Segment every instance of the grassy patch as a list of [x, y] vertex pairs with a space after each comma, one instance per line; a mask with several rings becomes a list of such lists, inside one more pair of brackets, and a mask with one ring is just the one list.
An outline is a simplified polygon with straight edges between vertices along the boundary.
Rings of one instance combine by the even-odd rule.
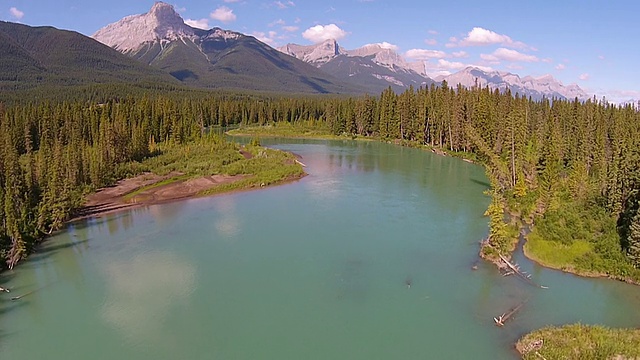
[[119, 171], [131, 175], [136, 175], [145, 172], [151, 172], [157, 175], [164, 176], [174, 172], [182, 174], [136, 190], [126, 195], [124, 201], [130, 200], [144, 191], [188, 179], [219, 174], [232, 175], [247, 175], [240, 180], [230, 183], [221, 184], [199, 194], [207, 195], [246, 188], [265, 186], [291, 179], [299, 178], [305, 174], [301, 166], [295, 162], [294, 155], [278, 150], [249, 145], [241, 149], [251, 154], [250, 158], [245, 158], [240, 152], [241, 148], [238, 144], [226, 141], [215, 135], [210, 135], [194, 143], [181, 145], [164, 143], [158, 146], [154, 151], [157, 155], [141, 161], [127, 164]]
[[640, 270], [633, 267], [622, 251], [619, 237], [616, 230], [616, 218], [598, 206], [587, 202], [573, 200], [560, 195], [553, 200], [553, 204], [542, 217], [538, 218], [525, 246], [525, 252], [529, 257], [545, 266], [569, 271], [586, 276], [606, 276], [617, 279], [640, 282]]
[[537, 231], [528, 235], [524, 248], [525, 253], [528, 257], [544, 266], [568, 271], [574, 268], [577, 260], [593, 250], [593, 246], [589, 242], [582, 240], [575, 241], [570, 244], [565, 244], [557, 242], [544, 240]]
[[525, 359], [633, 359], [640, 358], [640, 330], [634, 329], [611, 329], [599, 326], [589, 326], [577, 324], [560, 327], [549, 327], [538, 330], [526, 335], [518, 341], [516, 347]]

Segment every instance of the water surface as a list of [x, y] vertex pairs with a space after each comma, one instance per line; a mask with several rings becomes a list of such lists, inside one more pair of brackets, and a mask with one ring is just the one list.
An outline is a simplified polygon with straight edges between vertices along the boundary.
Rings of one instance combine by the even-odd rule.
[[[417, 150], [370, 142], [290, 140], [276, 146], [302, 155], [309, 176], [297, 182], [271, 188], [153, 206], [76, 223], [46, 243], [41, 251], [12, 272], [2, 274], [3, 283], [12, 288], [12, 294], [0, 294], [0, 359], [416, 359], [420, 358], [517, 359], [512, 343], [522, 334], [545, 325], [577, 322], [615, 326], [640, 326], [640, 289], [626, 284], [598, 279], [585, 279], [535, 266], [521, 257], [517, 261], [549, 290], [537, 289], [515, 278], [503, 278], [493, 267], [477, 260], [478, 242], [487, 234], [487, 220], [482, 215], [490, 200], [482, 193], [488, 186], [482, 167]], [[527, 302], [517, 316], [502, 329], [494, 326], [492, 318], [523, 302]], [[23, 299], [11, 302], [9, 297], [27, 293]]]

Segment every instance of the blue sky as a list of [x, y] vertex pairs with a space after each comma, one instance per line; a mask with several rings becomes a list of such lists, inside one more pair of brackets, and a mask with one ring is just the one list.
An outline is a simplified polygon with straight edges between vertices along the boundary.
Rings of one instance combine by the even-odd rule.
[[[369, 43], [387, 43], [409, 60], [428, 60], [430, 74], [453, 72], [468, 64], [525, 75], [541, 76], [550, 73], [565, 84], [576, 83], [589, 93], [616, 101], [640, 98], [640, 20], [640, 1], [630, 0], [606, 1], [585, 0], [527, 1], [444, 1], [328, 0], [320, 1], [288, 0], [168, 0], [189, 24], [205, 27], [219, 27], [253, 35], [273, 46], [279, 46], [288, 43], [309, 44], [327, 37], [335, 37], [343, 48], [353, 49]], [[154, 0], [114, 0], [104, 1], [82, 0], [0, 0], [0, 19], [34, 26], [49, 25], [90, 35], [100, 28], [125, 16], [147, 12], [153, 6]]]

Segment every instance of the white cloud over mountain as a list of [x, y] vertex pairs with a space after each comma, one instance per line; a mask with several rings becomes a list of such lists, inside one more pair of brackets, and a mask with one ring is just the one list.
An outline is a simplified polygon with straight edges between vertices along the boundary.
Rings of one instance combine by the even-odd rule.
[[539, 60], [536, 56], [522, 53], [512, 49], [498, 48], [491, 54], [480, 54], [481, 59], [492, 62], [508, 61], [515, 62], [538, 62]]
[[343, 38], [347, 35], [347, 32], [343, 30], [336, 25], [332, 23], [327, 25], [317, 25], [309, 28], [302, 33], [302, 37], [314, 43], [319, 43], [331, 39], [339, 40]]
[[24, 12], [20, 10], [15, 7], [11, 7], [9, 10], [9, 12], [13, 18], [17, 19], [18, 20], [22, 19], [24, 16]]
[[209, 25], [209, 20], [207, 19], [196, 19], [198, 20], [190, 19], [186, 19], [184, 23], [192, 27], [207, 30], [211, 28]]
[[406, 57], [417, 60], [441, 59], [447, 57], [447, 54], [443, 51], [438, 50], [422, 49], [409, 49], [405, 54]]
[[503, 34], [499, 34], [493, 31], [479, 27], [474, 27], [462, 40], [459, 40], [455, 37], [449, 38], [450, 42], [446, 44], [446, 47], [463, 47], [478, 46], [501, 45], [513, 48], [525, 49], [530, 47], [523, 43], [518, 41], [514, 41], [511, 37]]
[[210, 18], [224, 23], [226, 24], [227, 23], [235, 21], [237, 17], [236, 16], [233, 12], [233, 10], [225, 6], [220, 6], [210, 14]]

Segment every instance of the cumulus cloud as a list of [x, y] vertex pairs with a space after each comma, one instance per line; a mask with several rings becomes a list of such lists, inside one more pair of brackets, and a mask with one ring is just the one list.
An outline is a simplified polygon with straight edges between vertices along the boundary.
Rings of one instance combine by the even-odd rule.
[[585, 81], [589, 80], [590, 76], [590, 74], [586, 73], [584, 73], [579, 76], [579, 78], [580, 80]]
[[438, 31], [434, 30], [428, 30], [428, 33], [432, 35], [437, 35], [439, 34]]
[[508, 36], [503, 34], [499, 34], [493, 31], [479, 27], [475, 27], [461, 40], [456, 39], [458, 38], [453, 37], [448, 40], [451, 41], [445, 45], [448, 47], [457, 47], [480, 46], [496, 45], [498, 44], [509, 47], [522, 49], [531, 48], [522, 42], [515, 41]]
[[309, 28], [302, 33], [302, 37], [314, 43], [319, 43], [326, 40], [331, 39], [338, 40], [344, 38], [347, 34], [347, 32], [341, 29], [336, 25], [332, 23], [327, 25], [317, 25]]
[[560, 63], [556, 65], [555, 68], [557, 70], [564, 70], [566, 68], [565, 64]]
[[480, 54], [481, 59], [492, 62], [506, 61], [517, 62], [537, 62], [540, 60], [535, 56], [531, 55], [522, 53], [515, 50], [503, 48], [498, 48], [491, 54]]
[[430, 38], [429, 39], [425, 39], [424, 42], [428, 45], [434, 46], [438, 43], [436, 39]]
[[299, 30], [299, 27], [297, 26], [284, 26], [281, 28], [285, 31], [290, 32], [294, 32]]
[[221, 22], [226, 23], [232, 22], [236, 20], [236, 16], [233, 12], [233, 10], [225, 6], [220, 6], [210, 14], [210, 18]]
[[447, 57], [447, 54], [443, 51], [438, 50], [422, 49], [409, 49], [405, 54], [406, 57], [413, 59], [419, 60], [440, 59]]
[[468, 53], [464, 51], [457, 51], [459, 52], [454, 52], [452, 53], [452, 57], [457, 58], [464, 58], [469, 57]]
[[186, 19], [184, 23], [192, 27], [207, 30], [211, 28], [209, 25], [209, 20], [207, 19], [196, 19], [198, 20], [190, 19]]
[[605, 60], [605, 56], [603, 55], [599, 55], [598, 58], [600, 60]]
[[15, 7], [11, 7], [9, 10], [9, 12], [13, 18], [20, 20], [21, 19], [24, 17], [24, 13], [25, 12], [21, 11]]

